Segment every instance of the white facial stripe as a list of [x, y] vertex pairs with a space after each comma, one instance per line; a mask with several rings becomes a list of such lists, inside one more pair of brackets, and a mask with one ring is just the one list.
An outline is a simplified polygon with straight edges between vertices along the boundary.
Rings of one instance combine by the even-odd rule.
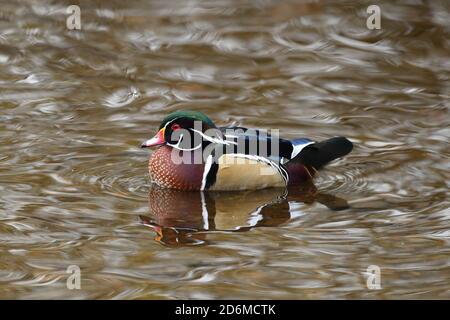
[[166, 144], [171, 146], [173, 146], [172, 147], [182, 151], [193, 151], [200, 148], [202, 144], [200, 143], [199, 145], [192, 148], [190, 148], [184, 149], [180, 147], [180, 144], [183, 138], [183, 134], [180, 134], [180, 139], [178, 141], [175, 145], [168, 143]]
[[158, 143], [159, 141], [158, 137], [154, 137], [154, 138], [148, 140], [143, 143], [143, 145], [147, 146], [147, 147], [155, 145], [155, 143]]
[[208, 219], [209, 217], [207, 208], [205, 198], [205, 196], [203, 192], [199, 192], [201, 193], [202, 213], [203, 223], [204, 230], [209, 230], [209, 223]]
[[166, 126], [165, 124], [164, 129], [166, 129], [168, 125], [175, 121], [176, 120], [180, 119], [178, 118], [176, 118], [166, 123]]

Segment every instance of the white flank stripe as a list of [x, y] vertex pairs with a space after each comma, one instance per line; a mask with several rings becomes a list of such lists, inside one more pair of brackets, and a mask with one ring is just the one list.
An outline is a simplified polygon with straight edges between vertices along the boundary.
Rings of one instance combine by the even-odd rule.
[[266, 158], [254, 155], [238, 154], [232, 154], [238, 157], [254, 160], [263, 162], [267, 164], [268, 164], [279, 172], [285, 182], [286, 186], [287, 185], [289, 180], [289, 176], [287, 172], [283, 167], [278, 165], [274, 162]]

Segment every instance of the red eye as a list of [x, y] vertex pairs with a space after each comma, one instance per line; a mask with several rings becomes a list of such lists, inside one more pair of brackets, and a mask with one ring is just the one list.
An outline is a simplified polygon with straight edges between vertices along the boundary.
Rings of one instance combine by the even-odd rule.
[[180, 125], [175, 123], [175, 124], [172, 125], [171, 128], [174, 132], [175, 131], [181, 128]]

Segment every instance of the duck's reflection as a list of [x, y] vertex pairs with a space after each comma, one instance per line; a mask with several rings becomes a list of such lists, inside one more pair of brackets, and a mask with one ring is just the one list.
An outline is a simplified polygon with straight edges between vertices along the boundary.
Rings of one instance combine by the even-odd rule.
[[291, 218], [290, 202], [302, 202], [308, 204], [318, 201], [333, 210], [341, 210], [348, 207], [346, 200], [329, 195], [319, 193], [312, 183], [294, 190], [278, 189], [268, 189], [252, 191], [226, 192], [190, 192], [165, 189], [153, 186], [149, 193], [149, 203], [150, 215], [141, 217], [141, 222], [152, 228], [157, 234], [155, 240], [167, 245], [188, 245], [205, 243], [207, 234], [212, 231], [223, 231], [234, 232], [245, 231], [258, 226], [277, 226], [287, 221]]

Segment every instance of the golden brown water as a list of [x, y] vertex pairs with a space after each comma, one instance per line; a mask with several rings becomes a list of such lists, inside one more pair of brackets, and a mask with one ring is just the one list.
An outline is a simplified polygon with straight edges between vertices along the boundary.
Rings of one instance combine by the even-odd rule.
[[[0, 13], [0, 298], [273, 298], [450, 298], [450, 241], [449, 178], [450, 10], [447, 1], [404, 1], [401, 5], [377, 0], [382, 12], [381, 30], [366, 29], [366, 7], [373, 3], [280, 1], [80, 1], [82, 31], [66, 29], [66, 9], [71, 1], [2, 1]], [[344, 134], [356, 144], [352, 155], [335, 162], [322, 172], [313, 185], [286, 195], [283, 190], [205, 195], [187, 194], [151, 189], [147, 173], [148, 151], [139, 149], [139, 143], [153, 135], [161, 119], [169, 112], [185, 108], [204, 111], [220, 125], [235, 122], [243, 126], [279, 129], [285, 138], [308, 137], [318, 140]], [[381, 290], [369, 290], [366, 286], [367, 266], [378, 265], [381, 270]], [[66, 289], [67, 266], [78, 265], [81, 269], [81, 290]]]

